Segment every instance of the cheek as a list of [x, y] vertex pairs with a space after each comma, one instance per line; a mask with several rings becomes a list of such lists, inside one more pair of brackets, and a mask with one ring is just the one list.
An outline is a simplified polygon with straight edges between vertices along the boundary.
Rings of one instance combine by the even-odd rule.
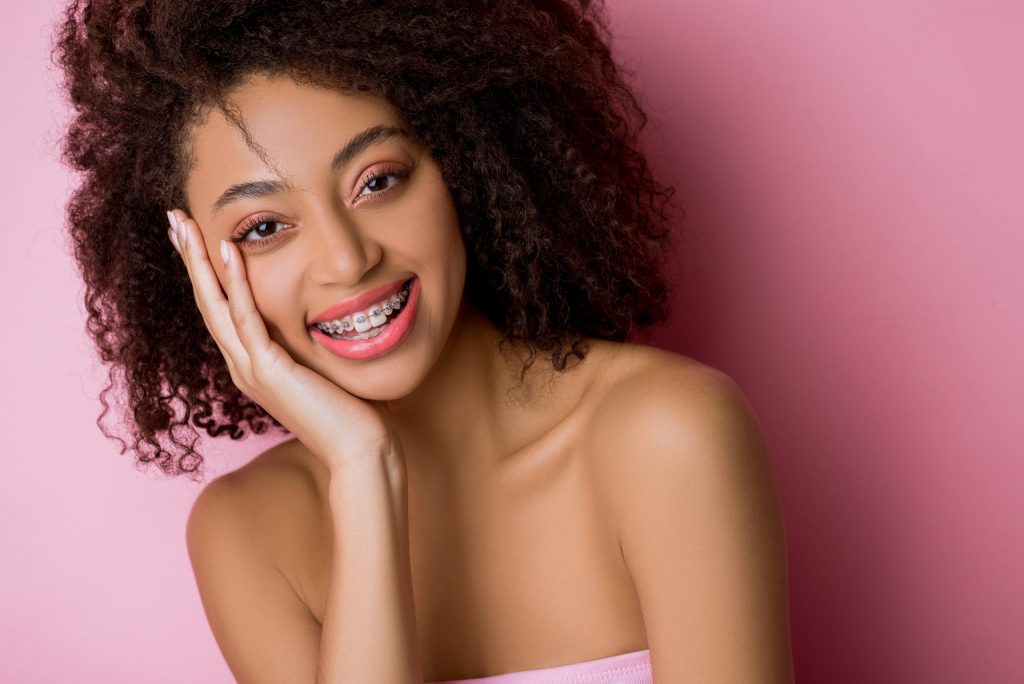
[[460, 234], [458, 232], [454, 239], [449, 242], [446, 249], [446, 273], [448, 277], [448, 284], [451, 291], [460, 294], [465, 285], [465, 281], [467, 264], [466, 265], [467, 256], [465, 246]]
[[467, 266], [467, 253], [457, 214], [449, 201], [447, 211], [447, 221], [448, 229], [446, 233], [447, 239], [441, 248], [444, 252], [447, 270], [450, 280], [450, 285], [454, 291], [461, 291], [464, 286]]
[[464, 267], [466, 254], [457, 212], [446, 187], [438, 180], [431, 197], [424, 215], [432, 217], [433, 224], [426, 233], [430, 238], [430, 249], [437, 254], [453, 269], [458, 269]]
[[284, 265], [272, 264], [267, 259], [265, 264], [254, 258], [247, 263], [247, 278], [255, 306], [266, 326], [270, 337], [281, 344], [284, 340], [282, 331], [289, 331], [294, 328], [303, 326], [304, 312], [295, 304], [299, 301], [294, 270]]
[[455, 301], [460, 300], [465, 284], [467, 254], [459, 225], [457, 216], [451, 207], [439, 207], [439, 212], [433, 215], [441, 217], [441, 222], [431, 234], [435, 237], [431, 248], [438, 257], [444, 284], [449, 296]]

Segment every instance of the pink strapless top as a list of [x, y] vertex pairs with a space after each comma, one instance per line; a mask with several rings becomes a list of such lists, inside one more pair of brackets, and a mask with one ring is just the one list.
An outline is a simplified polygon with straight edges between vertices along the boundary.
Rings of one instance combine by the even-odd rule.
[[432, 682], [426, 684], [589, 684], [593, 683], [606, 684], [653, 684], [649, 648], [595, 660], [559, 666], [496, 675], [478, 678]]

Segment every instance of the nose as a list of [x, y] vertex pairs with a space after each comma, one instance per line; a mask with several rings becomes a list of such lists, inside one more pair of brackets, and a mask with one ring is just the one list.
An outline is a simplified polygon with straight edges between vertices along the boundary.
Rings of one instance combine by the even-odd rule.
[[353, 286], [358, 284], [364, 279], [364, 275], [381, 261], [383, 254], [382, 246], [362, 229], [352, 218], [332, 209], [325, 209], [307, 217], [305, 228], [309, 237], [308, 244], [310, 258], [307, 276], [311, 281], [319, 285], [335, 285]]

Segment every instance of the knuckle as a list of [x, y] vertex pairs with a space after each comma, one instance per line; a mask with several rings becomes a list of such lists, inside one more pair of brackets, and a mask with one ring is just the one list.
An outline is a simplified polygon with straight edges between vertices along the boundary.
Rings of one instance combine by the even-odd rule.
[[240, 328], [244, 328], [250, 323], [250, 317], [248, 312], [242, 311], [232, 308], [230, 315], [232, 320], [236, 327]]
[[254, 363], [251, 372], [254, 384], [261, 385], [267, 382], [267, 381], [270, 376], [270, 371], [266, 366], [266, 364], [258, 363]]

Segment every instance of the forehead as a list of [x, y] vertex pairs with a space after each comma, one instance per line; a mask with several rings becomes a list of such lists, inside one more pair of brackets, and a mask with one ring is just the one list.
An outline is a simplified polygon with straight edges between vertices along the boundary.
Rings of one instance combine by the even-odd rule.
[[252, 78], [231, 92], [227, 99], [228, 106], [244, 128], [244, 132], [220, 107], [210, 107], [188, 133], [188, 152], [192, 162], [185, 188], [191, 206], [204, 207], [228, 185], [271, 175], [281, 175], [301, 183], [301, 179], [324, 170], [337, 150], [355, 135], [373, 126], [403, 126], [401, 115], [385, 99], [368, 94], [344, 92], [298, 83], [286, 77], [271, 77], [260, 75]]

